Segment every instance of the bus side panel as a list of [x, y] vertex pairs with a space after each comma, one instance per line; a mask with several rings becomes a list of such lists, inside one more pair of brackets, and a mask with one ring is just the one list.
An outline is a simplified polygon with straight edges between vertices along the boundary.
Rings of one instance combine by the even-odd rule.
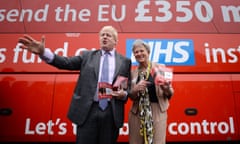
[[239, 139], [238, 134], [239, 130], [237, 126], [237, 119], [235, 111], [234, 100], [234, 96], [231, 83], [231, 76], [226, 74], [177, 74], [174, 78], [174, 82], [175, 93], [170, 102], [170, 108], [168, 112], [169, 116], [168, 123], [168, 128], [167, 141], [197, 141], [216, 140], [221, 141], [234, 140]]
[[233, 74], [232, 76], [233, 90], [234, 92], [239, 93], [240, 93], [240, 74]]
[[0, 92], [1, 96], [0, 105], [1, 112], [0, 121], [0, 141], [47, 141], [49, 140], [49, 136], [50, 134], [47, 126], [51, 124], [49, 121], [51, 113], [52, 105], [53, 88], [54, 84], [54, 78], [52, 75], [34, 74], [1, 74], [0, 81]]
[[[19, 74], [16, 76], [2, 75], [1, 83], [1, 108], [10, 108], [13, 113], [9, 116], [1, 116], [0, 125], [2, 130], [1, 133], [0, 141], [34, 141], [71, 142], [75, 141], [75, 126], [66, 117], [73, 90], [77, 79], [77, 74], [64, 74], [56, 75], [36, 74]], [[231, 82], [231, 76], [222, 74], [218, 75], [208, 74], [175, 74], [173, 84], [176, 92], [170, 101], [170, 107], [168, 113], [167, 141], [203, 141], [210, 140], [239, 140], [239, 131], [237, 123], [237, 117], [235, 111], [239, 109], [239, 105], [234, 106], [234, 97]], [[127, 126], [128, 113], [132, 102], [129, 100], [126, 105], [125, 114], [125, 121], [124, 126], [120, 131], [120, 136], [118, 141], [128, 142], [128, 124]], [[235, 94], [235, 104], [239, 102], [239, 93]]]
[[75, 128], [76, 127], [75, 125], [71, 123], [71, 121], [67, 119], [67, 114], [70, 103], [71, 98], [77, 81], [78, 75], [79, 74], [58, 74], [56, 77], [56, 81], [54, 91], [54, 98], [52, 108], [53, 109], [52, 120], [57, 121], [59, 121], [58, 125], [55, 128], [54, 126], [54, 130], [55, 134], [51, 136], [51, 141], [54, 142], [58, 141], [69, 142], [69, 141], [74, 142], [75, 140], [76, 131]]
[[[232, 80], [234, 92], [235, 100], [234, 98], [235, 102], [235, 107], [237, 122], [238, 125], [237, 126], [238, 130], [240, 127], [240, 74], [236, 74], [232, 75]], [[238, 131], [238, 138], [240, 141], [240, 131]]]
[[239, 132], [240, 124], [240, 92], [234, 94], [235, 96], [235, 107], [236, 105], [235, 109], [237, 114], [236, 119], [237, 117], [237, 129], [238, 131], [237, 136], [238, 138], [236, 139], [240, 140], [240, 130]]

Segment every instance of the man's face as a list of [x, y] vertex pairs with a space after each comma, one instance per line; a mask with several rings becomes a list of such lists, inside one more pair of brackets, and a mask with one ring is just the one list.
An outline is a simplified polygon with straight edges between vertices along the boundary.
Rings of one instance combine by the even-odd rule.
[[100, 41], [100, 47], [104, 50], [108, 51], [113, 49], [116, 45], [116, 39], [113, 34], [113, 31], [111, 29], [107, 28], [103, 28], [101, 32], [100, 33], [99, 37]]

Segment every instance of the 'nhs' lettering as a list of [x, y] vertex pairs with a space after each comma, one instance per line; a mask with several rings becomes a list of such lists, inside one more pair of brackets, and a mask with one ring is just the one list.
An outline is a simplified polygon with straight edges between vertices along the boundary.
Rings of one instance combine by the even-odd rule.
[[[150, 52], [149, 58], [151, 61], [168, 65], [195, 65], [195, 60], [193, 42], [191, 39], [143, 39], [145, 42], [149, 44], [151, 53]], [[134, 42], [137, 39], [127, 39], [126, 42], [126, 57], [131, 58], [132, 62], [133, 65], [137, 65], [137, 63], [133, 55], [132, 50], [132, 46]]]

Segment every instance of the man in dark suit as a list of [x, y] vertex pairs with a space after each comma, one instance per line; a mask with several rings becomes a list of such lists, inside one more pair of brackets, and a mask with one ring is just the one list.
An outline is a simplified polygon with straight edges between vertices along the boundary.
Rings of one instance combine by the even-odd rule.
[[[20, 47], [38, 55], [47, 63], [60, 69], [75, 70], [80, 70], [80, 74], [73, 94], [68, 114], [68, 118], [74, 123], [77, 124], [77, 144], [112, 144], [116, 143], [119, 133], [119, 128], [122, 127], [124, 118], [124, 105], [127, 100], [127, 95], [130, 88], [130, 80], [131, 60], [117, 53], [116, 46], [118, 39], [118, 34], [116, 29], [111, 26], [104, 26], [99, 33], [100, 49], [93, 51], [87, 51], [78, 56], [68, 57], [59, 56], [53, 53], [49, 49], [45, 49], [45, 39], [43, 36], [41, 41], [37, 41], [27, 34], [19, 38], [19, 42], [22, 44]], [[113, 85], [118, 77], [121, 76], [127, 79], [127, 87], [115, 90], [110, 90], [110, 94], [112, 97], [103, 98], [103, 99], [98, 96], [99, 87], [102, 77], [107, 74], [107, 78], [106, 82]], [[104, 63], [105, 53], [108, 55], [108, 67], [107, 71], [102, 71]], [[100, 106], [103, 100], [104, 102], [104, 109]]]

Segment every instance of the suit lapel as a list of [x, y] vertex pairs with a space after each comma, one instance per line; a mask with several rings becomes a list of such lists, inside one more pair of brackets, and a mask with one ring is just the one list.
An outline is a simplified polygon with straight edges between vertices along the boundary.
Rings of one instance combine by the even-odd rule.
[[94, 63], [95, 70], [94, 71], [97, 79], [99, 75], [100, 59], [101, 57], [101, 52], [99, 49], [96, 53], [95, 57], [97, 58], [95, 59], [93, 65]]
[[119, 71], [122, 64], [122, 61], [120, 55], [117, 53], [115, 53], [115, 68], [114, 79], [115, 79]]

